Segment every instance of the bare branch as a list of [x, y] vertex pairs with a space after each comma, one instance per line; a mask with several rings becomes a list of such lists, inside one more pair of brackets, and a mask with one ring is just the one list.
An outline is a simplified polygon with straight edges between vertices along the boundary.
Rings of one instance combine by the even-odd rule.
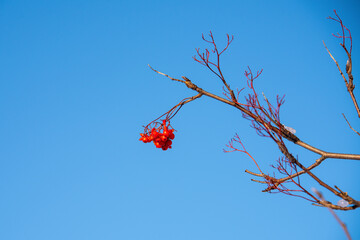
[[[312, 170], [319, 166], [326, 158], [360, 160], [360, 154], [351, 154], [327, 152], [310, 145], [300, 140], [295, 134], [296, 132], [283, 125], [280, 119], [280, 111], [281, 107], [284, 103], [284, 97], [276, 95], [276, 102], [272, 104], [263, 92], [264, 99], [260, 98], [254, 86], [254, 81], [261, 75], [262, 70], [253, 73], [249, 66], [245, 72], [245, 76], [247, 80], [247, 87], [252, 91], [245, 98], [243, 104], [239, 100], [239, 95], [244, 88], [237, 90], [236, 96], [224, 76], [220, 64], [220, 57], [225, 50], [226, 51], [234, 38], [227, 35], [227, 45], [221, 50], [219, 50], [211, 31], [207, 40], [203, 34], [203, 40], [211, 45], [212, 49], [207, 49], [200, 53], [200, 49], [196, 49], [197, 56], [193, 56], [194, 60], [205, 66], [222, 81], [224, 98], [206, 91], [199, 87], [186, 77], [182, 75], [182, 79], [177, 79], [154, 69], [149, 65], [152, 70], [174, 81], [181, 82], [187, 87], [197, 92], [197, 95], [184, 99], [169, 111], [165, 113], [166, 117], [164, 121], [168, 122], [177, 113], [183, 105], [196, 99], [204, 95], [227, 104], [241, 111], [243, 118], [248, 119], [259, 136], [267, 137], [276, 143], [283, 156], [279, 157], [275, 165], [270, 165], [282, 175], [282, 178], [275, 177], [275, 173], [271, 176], [264, 173], [258, 163], [245, 148], [237, 133], [226, 146], [230, 149], [224, 152], [231, 152], [238, 151], [247, 154], [257, 166], [259, 173], [255, 173], [245, 169], [245, 172], [254, 176], [263, 179], [259, 180], [251, 179], [252, 181], [268, 185], [264, 192], [279, 192], [288, 195], [302, 198], [311, 202], [315, 205], [340, 210], [352, 210], [360, 207], [360, 202], [354, 199], [337, 187], [334, 188], [315, 175]], [[340, 66], [323, 41], [323, 43], [328, 53], [335, 63], [344, 81], [360, 118], [360, 111], [353, 92], [355, 87], [353, 83], [351, 51], [352, 51], [352, 39], [350, 30], [345, 27], [335, 11], [336, 18], [329, 18], [341, 24], [342, 35], [338, 34], [333, 36], [343, 39], [341, 44], [348, 57], [345, 74], [342, 70]], [[300, 182], [300, 178], [303, 174], [307, 174], [315, 181], [335, 195], [347, 201], [351, 206], [339, 206], [327, 201], [318, 198], [307, 190]], [[307, 168], [296, 158], [289, 152], [284, 140], [284, 138], [303, 148], [320, 155], [318, 159]], [[358, 134], [360, 133], [353, 129], [343, 113], [343, 115], [350, 128]], [[350, 39], [350, 50], [349, 52], [346, 43], [346, 39]], [[215, 59], [211, 60], [210, 56], [211, 52], [215, 55]], [[240, 148], [234, 146], [235, 143], [239, 144]], [[346, 30], [349, 35], [345, 35]]]

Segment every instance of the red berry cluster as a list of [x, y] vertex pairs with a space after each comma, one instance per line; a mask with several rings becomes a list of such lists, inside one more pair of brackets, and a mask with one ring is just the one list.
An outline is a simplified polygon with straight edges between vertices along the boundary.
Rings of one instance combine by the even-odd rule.
[[[169, 148], [171, 148], [172, 142], [171, 140], [173, 140], [175, 136], [173, 132], [174, 132], [174, 129], [169, 129], [166, 125], [166, 120], [163, 120], [163, 123], [160, 128], [157, 129], [153, 128], [152, 129], [150, 133], [139, 134], [142, 136], [139, 140], [144, 142], [145, 143], [152, 142], [152, 140], [157, 148], [162, 148], [162, 150], [166, 150]], [[159, 131], [163, 130], [162, 133]]]

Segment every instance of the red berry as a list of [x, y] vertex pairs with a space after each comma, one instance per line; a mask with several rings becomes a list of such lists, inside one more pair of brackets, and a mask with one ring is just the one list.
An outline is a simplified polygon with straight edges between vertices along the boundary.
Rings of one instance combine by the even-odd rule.
[[172, 145], [172, 141], [171, 140], [167, 140], [165, 144], [167, 146], [171, 146]]
[[161, 135], [160, 138], [163, 142], [166, 142], [168, 138], [164, 135]]
[[154, 129], [153, 129], [151, 133], [151, 135], [155, 138], [160, 134]]

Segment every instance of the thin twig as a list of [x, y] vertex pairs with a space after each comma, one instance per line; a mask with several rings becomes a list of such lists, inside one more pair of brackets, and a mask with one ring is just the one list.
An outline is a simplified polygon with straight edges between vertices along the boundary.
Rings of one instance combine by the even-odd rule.
[[245, 170], [245, 172], [255, 176], [262, 177], [265, 175], [263, 174], [259, 174], [252, 172], [248, 170]]
[[339, 71], [345, 82], [346, 86], [348, 85], [348, 82], [340, 67], [338, 63], [333, 56], [327, 47], [324, 41], [323, 42], [323, 43], [328, 53], [333, 60], [337, 66]]
[[353, 128], [350, 124], [346, 117], [345, 116], [343, 112], [342, 114], [343, 116], [351, 129], [360, 136], [360, 133]]
[[180, 82], [185, 83], [185, 81], [179, 79], [173, 78], [166, 74], [161, 72], [154, 69], [148, 64], [148, 66], [149, 66], [151, 70], [155, 71], [157, 73], [167, 77], [172, 80]]

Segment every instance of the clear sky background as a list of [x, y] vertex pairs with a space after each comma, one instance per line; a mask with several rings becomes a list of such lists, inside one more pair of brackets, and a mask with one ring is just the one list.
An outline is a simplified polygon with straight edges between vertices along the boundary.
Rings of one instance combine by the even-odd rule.
[[[222, 149], [235, 133], [239, 134], [248, 150], [268, 173], [273, 172], [269, 166], [281, 155], [274, 143], [257, 135], [237, 110], [205, 97], [185, 106], [171, 122], [177, 131], [172, 150], [164, 152], [138, 140], [142, 127], [194, 92], [151, 71], [147, 64], [174, 77], [186, 76], [205, 90], [221, 95], [221, 83], [203, 67], [191, 59], [197, 47], [207, 47], [200, 38], [211, 29], [220, 46], [225, 43], [225, 33], [234, 34], [235, 40], [223, 57], [223, 70], [231, 86], [241, 88], [245, 86], [244, 71], [249, 64], [254, 70], [264, 68], [262, 76], [256, 82], [257, 89], [273, 101], [277, 93], [287, 97], [281, 114], [284, 124], [296, 129], [299, 138], [323, 150], [350, 153], [360, 153], [360, 139], [348, 127], [341, 114], [345, 113], [352, 125], [359, 130], [360, 125], [348, 93], [335, 65], [322, 44], [323, 39], [343, 67], [347, 58], [332, 33], [341, 31], [336, 23], [326, 19], [335, 8], [353, 33], [353, 74], [355, 78], [355, 95], [360, 98], [359, 66], [360, 52], [360, 5], [358, 1], [153, 1], [14, 1], [0, 0], [0, 240], [76, 240], [87, 239], [122, 240], [315, 239], [345, 239], [342, 229], [326, 209], [313, 206], [304, 200], [279, 194], [262, 193], [264, 186], [251, 182], [244, 169], [257, 170], [250, 159], [242, 153], [223, 153]], [[336, 184], [355, 198], [360, 199], [360, 163], [355, 161], [328, 159], [314, 172], [331, 185]], [[337, 213], [348, 226], [354, 239], [360, 239], [360, 210]], [[311, 164], [317, 156], [289, 143], [289, 148], [306, 165]], [[306, 177], [302, 184], [320, 189], [328, 199], [335, 202], [339, 200]]]

